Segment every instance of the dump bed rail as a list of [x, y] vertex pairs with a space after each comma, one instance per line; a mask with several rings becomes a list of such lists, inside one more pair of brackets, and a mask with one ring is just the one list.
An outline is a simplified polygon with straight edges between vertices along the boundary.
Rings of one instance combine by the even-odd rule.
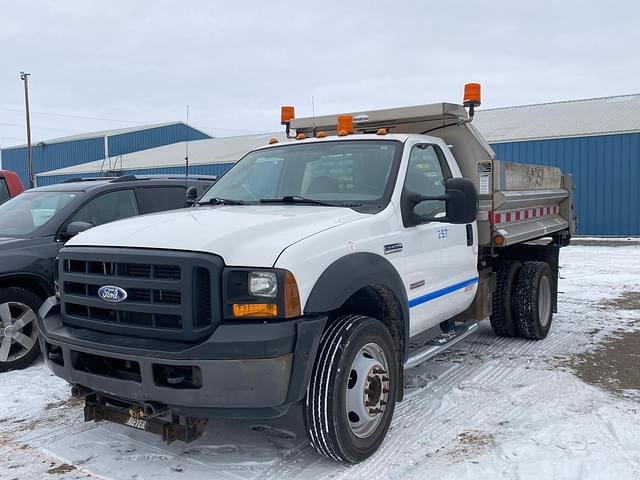
[[[573, 212], [571, 206], [573, 189], [570, 176], [562, 176], [560, 168], [512, 163], [495, 160], [478, 161], [478, 172], [477, 185], [480, 201], [480, 211], [478, 217], [479, 243], [486, 246], [504, 247], [546, 236], [556, 232], [567, 230], [572, 234], [574, 230]], [[494, 241], [497, 236], [501, 237], [498, 242]]]

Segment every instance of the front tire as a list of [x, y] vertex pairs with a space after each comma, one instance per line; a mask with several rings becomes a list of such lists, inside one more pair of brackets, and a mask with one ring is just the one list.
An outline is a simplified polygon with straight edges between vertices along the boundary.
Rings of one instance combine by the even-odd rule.
[[320, 454], [337, 461], [348, 463], [358, 463], [369, 457], [378, 449], [385, 437], [392, 419], [399, 386], [397, 355], [393, 341], [387, 328], [378, 320], [366, 316], [348, 315], [338, 318], [327, 328], [322, 337], [304, 405], [304, 417], [306, 430], [311, 444]]
[[549, 265], [545, 262], [529, 261], [523, 264], [518, 276], [516, 292], [518, 315], [518, 326], [521, 336], [528, 339], [539, 340], [546, 338], [551, 326], [553, 311], [553, 296], [554, 282]]
[[0, 372], [26, 368], [38, 357], [40, 350], [38, 341], [37, 312], [43, 302], [40, 298], [28, 290], [10, 287], [11, 288], [0, 288]]

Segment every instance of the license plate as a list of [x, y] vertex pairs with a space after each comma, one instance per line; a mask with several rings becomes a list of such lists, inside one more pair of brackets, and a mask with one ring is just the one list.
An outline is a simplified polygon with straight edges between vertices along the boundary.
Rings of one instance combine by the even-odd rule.
[[130, 417], [125, 421], [125, 425], [138, 429], [142, 430], [146, 430], [147, 428], [148, 423], [147, 421], [140, 418], [134, 417]]

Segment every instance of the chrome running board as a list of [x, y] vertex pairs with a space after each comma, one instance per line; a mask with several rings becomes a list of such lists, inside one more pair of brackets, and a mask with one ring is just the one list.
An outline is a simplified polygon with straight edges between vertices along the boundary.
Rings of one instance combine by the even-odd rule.
[[427, 360], [440, 353], [472, 334], [477, 330], [479, 323], [475, 322], [468, 322], [449, 333], [444, 333], [431, 340], [414, 352], [410, 352], [410, 356], [404, 366], [407, 369], [413, 368], [421, 364]]

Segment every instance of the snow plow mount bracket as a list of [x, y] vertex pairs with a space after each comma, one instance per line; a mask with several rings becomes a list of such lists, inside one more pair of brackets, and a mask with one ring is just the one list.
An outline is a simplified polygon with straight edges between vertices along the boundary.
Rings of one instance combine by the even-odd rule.
[[84, 416], [85, 422], [94, 421], [107, 421], [160, 435], [163, 441], [170, 444], [176, 440], [180, 440], [189, 443], [201, 437], [204, 432], [207, 422], [205, 418], [180, 416], [169, 414], [163, 418], [132, 414], [138, 409], [137, 405], [129, 408], [112, 405], [106, 399], [94, 394], [85, 397]]

